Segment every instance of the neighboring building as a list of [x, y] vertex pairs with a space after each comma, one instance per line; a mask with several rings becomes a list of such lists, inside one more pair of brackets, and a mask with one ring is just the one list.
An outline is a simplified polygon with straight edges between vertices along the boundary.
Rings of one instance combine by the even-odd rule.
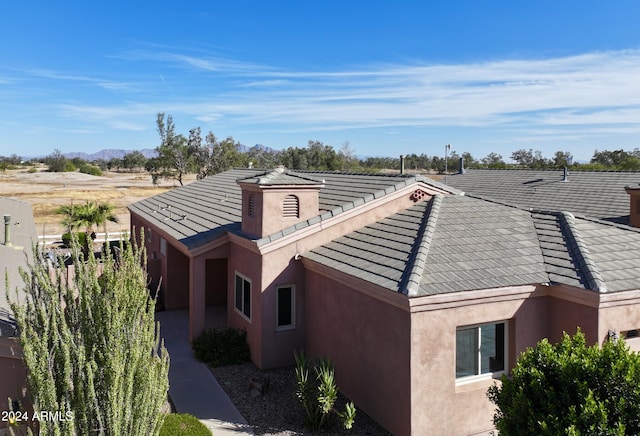
[[246, 329], [254, 363], [263, 369], [292, 363], [293, 350], [304, 348], [311, 355], [328, 357], [335, 363], [338, 386], [361, 408], [393, 434], [470, 434], [491, 431], [494, 406], [486, 399], [486, 389], [513, 366], [518, 354], [544, 337], [554, 341], [580, 326], [591, 343], [602, 343], [611, 329], [626, 335], [631, 346], [640, 349], [635, 342], [640, 325], [640, 229], [560, 211], [529, 210], [478, 198], [420, 176], [248, 170], [242, 169], [222, 173], [130, 205], [132, 229], [137, 234], [144, 227], [153, 283], [161, 283], [161, 296], [166, 309], [190, 308], [190, 338], [198, 336], [204, 325], [206, 304], [227, 304], [228, 325]]
[[[28, 263], [32, 258], [32, 247], [37, 241], [37, 233], [30, 204], [9, 198], [0, 197], [0, 214], [4, 216], [0, 226], [0, 271], [2, 275], [2, 284], [0, 294], [0, 413], [10, 410], [8, 400], [19, 402], [24, 410], [30, 409], [30, 403], [26, 394], [26, 370], [22, 357], [22, 351], [17, 336], [15, 321], [6, 298], [5, 285], [5, 277], [8, 282], [11, 297], [18, 300], [21, 296], [24, 284], [20, 275], [19, 269], [27, 270]], [[0, 420], [0, 435], [3, 428], [7, 425], [6, 421]]]
[[[543, 210], [558, 211], [569, 211], [575, 215], [591, 217], [622, 224], [629, 224], [630, 203], [629, 196], [625, 191], [625, 187], [640, 187], [640, 171], [613, 171], [545, 170], [511, 169], [466, 169], [464, 174], [456, 174], [448, 176], [448, 184], [471, 195], [500, 201], [511, 205]], [[638, 208], [631, 208], [636, 214], [640, 214]]]

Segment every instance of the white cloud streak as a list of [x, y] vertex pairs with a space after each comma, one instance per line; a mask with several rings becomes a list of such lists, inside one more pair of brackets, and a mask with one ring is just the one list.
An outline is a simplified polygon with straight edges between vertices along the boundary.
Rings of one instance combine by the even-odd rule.
[[[176, 84], [176, 74], [171, 77], [171, 90], [181, 96], [165, 101], [158, 100], [142, 104], [126, 102], [109, 106], [78, 103], [57, 105], [66, 117], [105, 122], [114, 129], [139, 130], [159, 111], [183, 115], [197, 121], [249, 128], [258, 126], [275, 131], [310, 131], [381, 127], [391, 128], [432, 126], [471, 127], [500, 127], [533, 135], [546, 135], [550, 128], [555, 135], [576, 128], [602, 133], [635, 132], [640, 111], [640, 50], [611, 51], [548, 59], [499, 60], [465, 64], [433, 65], [426, 64], [380, 65], [342, 71], [292, 71], [216, 57], [200, 57], [164, 51], [137, 53], [126, 58], [131, 61], [152, 62], [153, 71], [171, 68], [189, 71], [189, 78]], [[92, 78], [81, 75], [59, 75], [49, 71], [30, 73], [61, 80], [86, 81], [108, 89], [125, 89], [128, 84]], [[151, 73], [166, 85], [165, 74]], [[189, 92], [179, 92], [188, 87]]]

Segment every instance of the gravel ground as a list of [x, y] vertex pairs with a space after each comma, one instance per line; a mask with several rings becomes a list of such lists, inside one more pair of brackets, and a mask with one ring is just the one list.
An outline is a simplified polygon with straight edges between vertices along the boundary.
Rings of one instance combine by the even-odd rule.
[[[327, 432], [312, 432], [304, 427], [304, 414], [294, 395], [296, 385], [294, 366], [272, 370], [259, 371], [252, 362], [239, 365], [233, 365], [216, 368], [210, 368], [215, 377], [234, 403], [242, 415], [253, 428], [256, 435], [275, 435], [279, 436], [300, 435], [330, 435], [341, 434], [357, 436], [364, 435], [390, 435], [363, 412], [357, 408], [355, 423], [351, 430], [344, 430], [337, 421]], [[251, 378], [256, 376], [269, 379], [269, 386], [264, 395], [252, 396], [249, 384]], [[343, 411], [345, 399], [341, 395], [336, 404], [338, 410]]]

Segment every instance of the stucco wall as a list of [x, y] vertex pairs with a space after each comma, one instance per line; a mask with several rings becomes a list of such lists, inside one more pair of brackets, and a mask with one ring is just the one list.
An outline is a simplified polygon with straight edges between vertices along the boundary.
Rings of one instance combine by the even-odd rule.
[[[583, 303], [572, 301], [551, 296], [549, 303], [549, 320], [550, 328], [548, 338], [550, 342], [555, 343], [561, 341], [563, 332], [574, 335], [579, 327], [585, 335], [588, 344], [599, 343], [598, 325], [599, 311], [597, 307], [592, 307]], [[553, 287], [551, 291], [553, 294]]]
[[[262, 367], [262, 305], [260, 295], [261, 272], [261, 255], [238, 245], [231, 243], [229, 249], [228, 269], [227, 280], [228, 280], [227, 289], [228, 325], [233, 328], [244, 329], [247, 331], [247, 339], [251, 352], [252, 361], [260, 368]], [[234, 287], [235, 289], [235, 273], [237, 272], [251, 281], [251, 321], [245, 319], [235, 308]]]
[[[32, 407], [27, 395], [26, 370], [22, 357], [22, 351], [17, 338], [0, 337], [0, 412], [9, 410], [8, 398], [17, 399], [22, 403], [23, 411], [27, 410], [31, 416], [32, 411]], [[0, 428], [5, 428], [7, 423], [0, 420]]]
[[337, 383], [343, 393], [384, 427], [396, 435], [410, 434], [410, 325], [408, 312], [356, 291], [311, 271], [306, 272], [306, 351], [311, 356], [329, 357], [335, 366]]
[[[263, 343], [263, 367], [270, 368], [294, 364], [294, 351], [304, 347], [305, 331], [305, 317], [304, 308], [306, 303], [304, 270], [301, 262], [294, 259], [295, 253], [295, 247], [289, 246], [275, 252], [270, 253], [262, 257], [262, 285], [264, 290], [261, 297], [264, 310], [262, 315]], [[293, 329], [277, 330], [277, 288], [282, 285], [292, 285], [296, 288], [294, 292], [295, 312], [295, 325]]]
[[495, 408], [486, 396], [486, 390], [496, 381], [489, 377], [473, 382], [456, 382], [455, 366], [456, 356], [456, 328], [501, 321], [508, 321], [509, 348], [507, 352], [509, 367], [513, 366], [516, 356], [527, 347], [533, 345], [547, 334], [546, 312], [548, 299], [544, 296], [523, 298], [533, 291], [532, 287], [523, 288], [524, 294], [515, 293], [504, 299], [487, 298], [485, 303], [471, 298], [459, 301], [446, 308], [440, 309], [430, 303], [430, 297], [423, 298], [421, 303], [415, 303], [411, 317], [411, 380], [412, 434], [469, 434], [491, 430], [493, 426], [491, 419]]

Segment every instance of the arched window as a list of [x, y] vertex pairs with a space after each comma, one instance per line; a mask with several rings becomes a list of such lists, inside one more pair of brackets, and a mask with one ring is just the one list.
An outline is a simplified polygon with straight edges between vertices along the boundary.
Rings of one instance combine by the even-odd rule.
[[293, 195], [289, 195], [284, 199], [283, 206], [283, 217], [288, 218], [299, 218], [299, 200], [297, 196]]

